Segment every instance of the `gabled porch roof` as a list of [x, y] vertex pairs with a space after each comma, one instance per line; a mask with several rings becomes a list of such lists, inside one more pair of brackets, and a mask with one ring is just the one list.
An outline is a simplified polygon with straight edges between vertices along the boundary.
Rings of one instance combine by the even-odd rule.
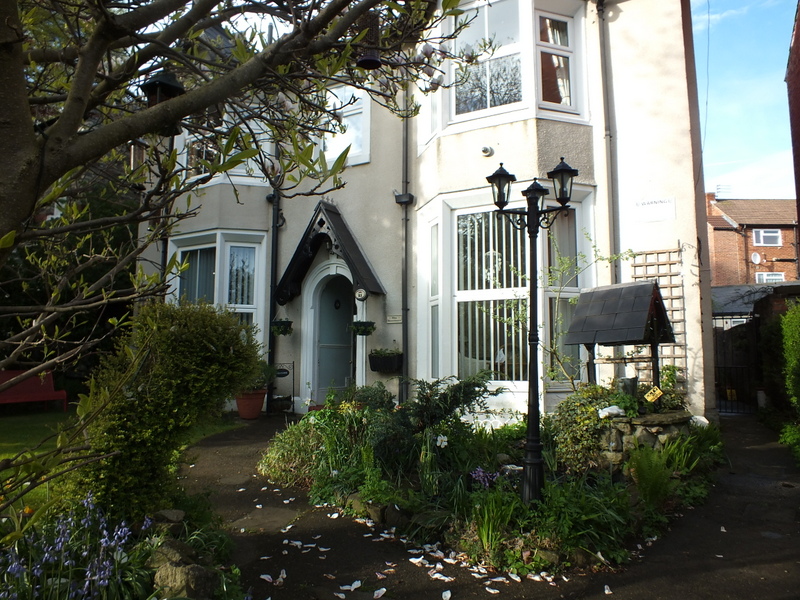
[[385, 294], [386, 292], [353, 234], [336, 206], [328, 202], [320, 201], [292, 257], [277, 286], [275, 300], [282, 306], [299, 295], [302, 288], [302, 282], [311, 266], [318, 250], [325, 244], [330, 243], [330, 251], [341, 257], [347, 264], [353, 277], [354, 289], [362, 289], [371, 294]]

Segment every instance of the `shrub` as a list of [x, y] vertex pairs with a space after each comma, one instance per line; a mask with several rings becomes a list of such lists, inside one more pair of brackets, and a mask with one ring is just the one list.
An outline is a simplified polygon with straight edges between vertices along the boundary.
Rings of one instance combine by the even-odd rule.
[[569, 396], [558, 405], [550, 421], [552, 426], [557, 462], [567, 473], [580, 473], [598, 465], [600, 446], [599, 441], [604, 425], [598, 414], [598, 410], [609, 406], [614, 393], [609, 389], [598, 385], [588, 384], [580, 386], [576, 392]]
[[654, 534], [667, 522], [667, 518], [663, 511], [667, 502], [672, 496], [677, 486], [677, 482], [673, 477], [673, 472], [667, 462], [668, 454], [654, 450], [651, 446], [639, 446], [631, 451], [627, 467], [636, 486], [640, 503], [639, 507], [643, 531], [649, 535]]
[[107, 404], [87, 430], [92, 451], [104, 458], [81, 469], [72, 481], [73, 496], [92, 491], [99, 506], [136, 519], [163, 506], [165, 493], [175, 487], [171, 469], [186, 434], [194, 424], [219, 412], [224, 403], [258, 368], [259, 348], [250, 329], [240, 323], [235, 315], [205, 305], [153, 303], [142, 307], [132, 321], [131, 331], [119, 341], [116, 354], [106, 359], [94, 375], [89, 397], [83, 400], [92, 408]]

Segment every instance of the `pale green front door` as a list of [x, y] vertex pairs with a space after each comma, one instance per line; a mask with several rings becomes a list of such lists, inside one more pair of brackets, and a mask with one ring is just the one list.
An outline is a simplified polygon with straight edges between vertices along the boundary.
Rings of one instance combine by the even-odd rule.
[[354, 297], [351, 283], [346, 277], [336, 276], [326, 282], [321, 292], [317, 328], [317, 350], [315, 392], [315, 404], [322, 404], [329, 389], [340, 390], [345, 388], [353, 381], [354, 373], [353, 346], [353, 334], [350, 328], [353, 318]]

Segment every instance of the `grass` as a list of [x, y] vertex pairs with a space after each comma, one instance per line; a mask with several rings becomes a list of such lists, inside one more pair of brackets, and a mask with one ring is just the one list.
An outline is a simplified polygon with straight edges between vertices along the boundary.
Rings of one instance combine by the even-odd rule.
[[[35, 449], [40, 452], [55, 449], [55, 438], [53, 434], [58, 432], [60, 427], [67, 424], [74, 416], [74, 412], [63, 412], [32, 410], [28, 407], [21, 408], [13, 407], [5, 414], [0, 414], [0, 460], [14, 457], [22, 451]], [[244, 425], [236, 421], [233, 413], [225, 413], [219, 417], [197, 426], [189, 433], [184, 447], [189, 447], [203, 438]], [[49, 498], [49, 486], [43, 486], [30, 492], [25, 498], [26, 504], [34, 508], [43, 505]], [[46, 438], [51, 438], [43, 443]]]

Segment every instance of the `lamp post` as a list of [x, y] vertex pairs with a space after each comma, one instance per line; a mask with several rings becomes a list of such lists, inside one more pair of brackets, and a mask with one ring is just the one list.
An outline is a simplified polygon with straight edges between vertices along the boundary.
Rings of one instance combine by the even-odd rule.
[[544, 198], [550, 192], [534, 178], [532, 183], [522, 194], [528, 203], [525, 209], [507, 209], [511, 185], [517, 178], [506, 171], [501, 163], [499, 169], [487, 178], [492, 187], [494, 202], [500, 214], [507, 217], [516, 229], [527, 229], [529, 240], [529, 249], [532, 272], [529, 276], [529, 325], [528, 406], [525, 449], [523, 464], [522, 499], [527, 505], [532, 500], [541, 501], [544, 484], [544, 470], [540, 432], [539, 387], [538, 349], [539, 342], [538, 323], [538, 236], [540, 228], [549, 228], [557, 215], [568, 208], [572, 190], [572, 180], [579, 172], [567, 165], [562, 156], [560, 164], [546, 174], [553, 182], [554, 190], [559, 207], [546, 208]]

